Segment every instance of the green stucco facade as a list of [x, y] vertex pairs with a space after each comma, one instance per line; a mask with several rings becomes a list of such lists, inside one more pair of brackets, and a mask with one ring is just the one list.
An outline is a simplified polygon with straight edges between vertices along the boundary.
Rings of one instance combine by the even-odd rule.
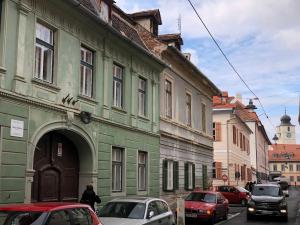
[[[12, 202], [31, 202], [31, 188], [34, 174], [33, 165], [36, 146], [41, 137], [51, 131], [60, 132], [73, 142], [76, 147], [80, 162], [78, 196], [80, 196], [86, 184], [93, 183], [103, 202], [118, 196], [159, 196], [159, 75], [164, 66], [159, 61], [125, 37], [115, 31], [111, 26], [93, 18], [66, 1], [52, 0], [43, 1], [35, 0], [3, 0], [2, 5], [0, 43], [0, 204]], [[53, 83], [49, 84], [34, 77], [35, 63], [35, 29], [37, 21], [51, 27], [54, 31], [54, 48]], [[83, 44], [94, 52], [93, 85], [93, 94], [91, 98], [80, 95], [80, 48]], [[112, 158], [111, 154], [112, 146], [124, 148], [123, 174], [124, 178], [122, 192], [112, 193]], [[124, 89], [123, 94], [124, 108], [113, 107], [113, 81], [112, 70], [114, 62], [124, 67]], [[138, 151], [147, 151], [147, 187], [146, 191], [139, 192], [137, 188], [137, 157]], [[146, 116], [138, 116], [138, 77], [142, 77], [147, 80], [146, 109]], [[24, 121], [23, 137], [11, 136], [11, 120]], [[85, 124], [79, 119], [82, 111], [91, 112], [91, 123]], [[77, 101], [73, 104], [61, 101], [67, 96]]]

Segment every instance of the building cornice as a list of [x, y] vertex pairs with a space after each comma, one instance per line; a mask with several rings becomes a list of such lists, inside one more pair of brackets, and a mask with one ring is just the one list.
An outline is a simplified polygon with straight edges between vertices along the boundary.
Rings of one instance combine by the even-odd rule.
[[[71, 108], [66, 106], [62, 106], [56, 105], [35, 99], [26, 97], [26, 96], [15, 93], [1, 89], [0, 92], [0, 97], [5, 97], [5, 98], [35, 106], [41, 107], [41, 108], [53, 110], [62, 113], [72, 112], [76, 115], [79, 116], [81, 111], [78, 109]], [[102, 118], [93, 114], [92, 115], [91, 119], [96, 122], [103, 123], [111, 125], [125, 129], [136, 132], [142, 133], [153, 136], [154, 137], [159, 137], [160, 135], [159, 133], [155, 133], [138, 129], [133, 127], [122, 124], [120, 124], [116, 122]]]

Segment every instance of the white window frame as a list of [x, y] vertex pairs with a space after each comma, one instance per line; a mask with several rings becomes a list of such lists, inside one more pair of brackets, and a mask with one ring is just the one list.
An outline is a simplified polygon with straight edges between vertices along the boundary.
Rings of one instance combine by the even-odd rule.
[[207, 109], [206, 104], [202, 102], [201, 105], [201, 115], [202, 131], [205, 133], [207, 133], [207, 114], [206, 116], [207, 112], [206, 114]]
[[[147, 167], [148, 160], [148, 156], [147, 152], [142, 151], [138, 151], [138, 185], [138, 191], [146, 191], [147, 189], [147, 185], [148, 175], [147, 177], [148, 171], [148, 165]], [[141, 159], [140, 156], [141, 156], [144, 155], [144, 161], [139, 160]], [[143, 180], [141, 176], [142, 174], [140, 173], [143, 173]]]
[[[123, 179], [124, 161], [124, 149], [122, 148], [113, 146], [112, 149], [112, 192], [122, 192], [123, 190], [123, 183], [124, 179]], [[114, 157], [115, 155], [116, 157], [118, 152], [119, 153], [120, 158]], [[117, 169], [119, 169], [119, 178], [117, 175]], [[119, 181], [119, 185], [117, 184]]]
[[[165, 116], [168, 118], [172, 119], [173, 115], [173, 82], [169, 79], [165, 79], [164, 83], [164, 87], [165, 91], [164, 92], [165, 108]], [[167, 89], [167, 84], [170, 84], [170, 90]]]
[[[35, 33], [36, 37], [35, 46], [35, 78], [36, 78], [45, 82], [49, 83], [53, 83], [53, 75], [54, 53], [54, 30], [38, 22], [36, 24]], [[45, 64], [44, 58], [48, 51], [49, 55], [48, 60], [45, 66], [44, 62]], [[48, 64], [48, 68], [45, 68], [47, 65]]]
[[[124, 98], [124, 68], [121, 66], [115, 63], [113, 65], [113, 106], [120, 108], [123, 108], [124, 104], [123, 102]], [[119, 96], [118, 94], [119, 92]]]
[[193, 189], [193, 163], [188, 163], [188, 189], [191, 190]]
[[[92, 97], [93, 93], [93, 80], [94, 68], [93, 64], [94, 60], [94, 52], [91, 50], [83, 46], [81, 46], [80, 55], [81, 55], [80, 66], [80, 91], [81, 95], [89, 97]], [[88, 79], [87, 75], [87, 71], [90, 71], [90, 78]], [[91, 59], [89, 61], [87, 57], [88, 53], [89, 54], [91, 55]], [[83, 59], [82, 57], [83, 55]]]
[[191, 127], [192, 125], [192, 94], [188, 92], [186, 92], [185, 99], [185, 103], [186, 119], [186, 125]]
[[[145, 78], [141, 77], [139, 77], [138, 80], [138, 114], [145, 117], [147, 115], [146, 111], [147, 112], [147, 80]], [[144, 86], [143, 88], [142, 82], [144, 82]]]
[[172, 160], [168, 160], [167, 163], [168, 161], [167, 174], [167, 190], [173, 190], [174, 185], [173, 176], [173, 169], [174, 165]]

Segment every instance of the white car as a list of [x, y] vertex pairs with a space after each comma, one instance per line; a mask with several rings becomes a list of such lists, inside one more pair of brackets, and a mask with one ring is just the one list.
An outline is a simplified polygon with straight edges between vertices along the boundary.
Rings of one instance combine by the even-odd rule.
[[97, 213], [103, 225], [141, 225], [145, 224], [158, 225], [175, 225], [174, 216], [168, 205], [164, 200], [156, 198], [144, 198], [139, 198], [114, 199], [103, 206], [99, 212]]

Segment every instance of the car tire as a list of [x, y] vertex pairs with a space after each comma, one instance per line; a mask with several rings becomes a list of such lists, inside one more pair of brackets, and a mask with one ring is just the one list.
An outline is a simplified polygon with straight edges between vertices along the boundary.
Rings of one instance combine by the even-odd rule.
[[288, 222], [288, 215], [283, 216], [281, 217], [281, 221], [286, 222]]
[[208, 225], [214, 225], [216, 221], [216, 216], [214, 212], [212, 215], [212, 216], [208, 222]]
[[247, 220], [249, 221], [254, 219], [254, 216], [248, 213], [247, 214]]
[[246, 199], [242, 199], [241, 202], [241, 204], [243, 207], [246, 206], [247, 202]]

